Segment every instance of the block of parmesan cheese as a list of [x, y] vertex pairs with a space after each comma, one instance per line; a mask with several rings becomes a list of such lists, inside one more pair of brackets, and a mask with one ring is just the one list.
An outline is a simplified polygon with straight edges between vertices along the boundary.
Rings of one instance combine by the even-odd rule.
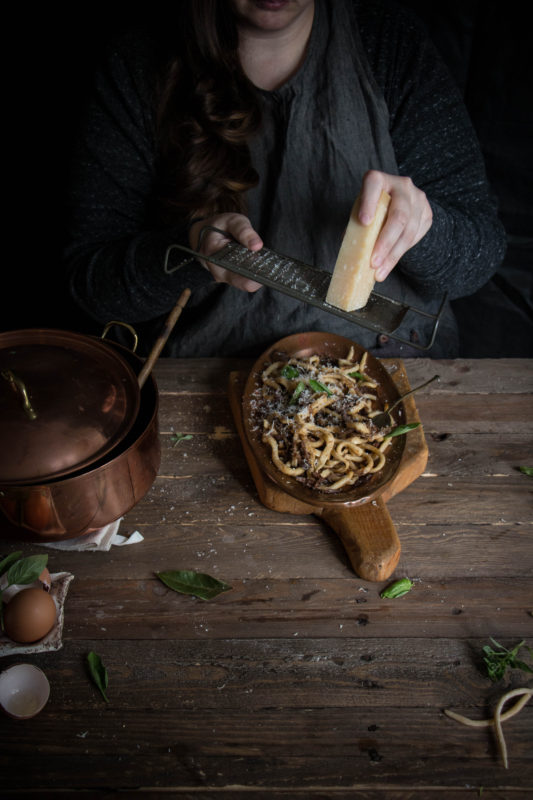
[[364, 226], [358, 219], [360, 196], [358, 196], [352, 208], [349, 221], [344, 235], [326, 297], [326, 302], [345, 311], [352, 311], [365, 307], [375, 283], [375, 270], [369, 265], [375, 243], [386, 217], [391, 197], [387, 192], [382, 191], [374, 218], [370, 224]]

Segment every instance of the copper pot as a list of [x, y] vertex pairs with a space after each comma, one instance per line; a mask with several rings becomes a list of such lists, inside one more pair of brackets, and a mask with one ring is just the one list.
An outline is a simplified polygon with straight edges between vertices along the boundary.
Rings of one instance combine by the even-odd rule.
[[[19, 540], [51, 542], [78, 537], [99, 529], [119, 518], [128, 511], [147, 493], [156, 477], [160, 462], [160, 450], [158, 426], [158, 392], [155, 380], [151, 374], [140, 388], [136, 377], [143, 362], [130, 351], [120, 345], [65, 332], [61, 332], [66, 343], [76, 342], [75, 349], [79, 346], [81, 338], [90, 350], [95, 345], [97, 353], [116, 365], [121, 378], [131, 375], [133, 399], [121, 429], [122, 435], [117, 434], [95, 453], [95, 457], [82, 459], [70, 471], [66, 468], [58, 470], [57, 476], [48, 474], [48, 467], [38, 464], [35, 471], [47, 474], [42, 478], [25, 481], [0, 478], [0, 508], [6, 518], [0, 521], [0, 535]], [[58, 332], [34, 331], [35, 340], [45, 341], [49, 335], [56, 341]], [[17, 332], [9, 333], [9, 342], [13, 342]], [[42, 461], [48, 465], [49, 458], [44, 455]], [[29, 337], [29, 332], [23, 332], [25, 342]], [[0, 334], [0, 348], [5, 335]], [[4, 386], [2, 392], [11, 391]], [[52, 383], [55, 376], [49, 375]]]
[[[0, 448], [8, 451], [7, 457], [0, 461], [0, 508], [6, 519], [0, 523], [0, 535], [35, 541], [55, 541], [79, 537], [108, 525], [130, 510], [147, 492], [155, 479], [160, 463], [160, 448], [158, 426], [158, 392], [151, 370], [190, 296], [190, 290], [185, 288], [167, 319], [161, 333], [144, 364], [127, 348], [82, 335], [64, 331], [32, 330], [0, 334], [0, 367], [4, 380], [0, 380], [0, 417], [2, 401], [12, 414], [11, 421], [0, 429]], [[110, 409], [120, 411], [113, 425], [109, 425]], [[16, 373], [20, 367], [29, 377], [28, 386]], [[15, 391], [18, 406], [14, 412], [11, 388]], [[64, 387], [57, 402], [58, 384]]]
[[90, 466], [112, 451], [129, 432], [138, 414], [140, 395], [137, 377], [131, 366], [102, 340], [66, 331], [29, 329], [0, 334], [0, 484], [5, 485], [25, 485], [55, 480]]

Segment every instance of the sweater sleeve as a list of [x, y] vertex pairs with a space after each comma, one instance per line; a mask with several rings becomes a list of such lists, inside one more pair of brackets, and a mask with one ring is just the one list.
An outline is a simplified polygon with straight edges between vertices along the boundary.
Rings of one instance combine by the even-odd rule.
[[390, 115], [390, 129], [400, 174], [410, 177], [426, 194], [433, 211], [433, 224], [426, 236], [402, 258], [399, 268], [404, 276], [417, 290], [426, 295], [447, 291], [450, 299], [471, 294], [488, 281], [503, 259], [506, 245], [504, 230], [498, 216], [496, 203], [487, 181], [481, 150], [458, 88], [420, 23], [403, 10], [390, 7], [387, 14], [379, 4], [360, 3], [361, 35], [376, 79], [384, 95]]
[[[155, 153], [150, 82], [150, 56], [146, 45], [131, 34], [116, 49], [111, 48], [103, 66], [95, 75], [94, 86], [83, 115], [72, 158], [68, 204], [69, 225], [65, 255], [67, 277], [73, 299], [99, 324], [117, 318], [134, 323], [152, 319], [168, 312], [184, 288], [194, 289], [210, 280], [209, 274], [196, 261], [168, 275], [164, 269], [165, 254], [171, 244], [188, 245], [186, 222], [170, 229], [150, 225], [150, 204], [155, 182]], [[172, 265], [187, 257], [178, 250], [172, 252]]]

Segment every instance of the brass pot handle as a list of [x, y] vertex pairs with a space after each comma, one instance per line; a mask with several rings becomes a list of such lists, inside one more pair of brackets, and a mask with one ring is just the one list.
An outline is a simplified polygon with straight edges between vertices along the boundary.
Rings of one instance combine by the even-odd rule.
[[135, 330], [132, 326], [127, 323], [120, 321], [113, 320], [108, 323], [105, 327], [101, 335], [101, 339], [105, 339], [111, 327], [115, 325], [120, 326], [125, 328], [132, 334], [133, 338], [133, 342], [132, 353], [136, 352], [138, 344], [138, 336]]
[[23, 409], [30, 420], [34, 420], [37, 418], [37, 414], [31, 404], [26, 387], [22, 379], [15, 375], [11, 370], [7, 369], [2, 371], [1, 374], [4, 379], [8, 381], [15, 392], [20, 394], [22, 398]]

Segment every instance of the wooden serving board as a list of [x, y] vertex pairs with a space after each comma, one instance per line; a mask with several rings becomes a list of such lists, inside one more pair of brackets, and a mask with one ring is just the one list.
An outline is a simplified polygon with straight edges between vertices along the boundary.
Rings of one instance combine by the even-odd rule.
[[[393, 572], [400, 558], [401, 546], [395, 527], [386, 506], [386, 501], [408, 486], [421, 475], [427, 465], [428, 451], [422, 426], [408, 433], [399, 469], [392, 480], [386, 484], [382, 493], [377, 499], [356, 506], [342, 505], [318, 507], [300, 501], [276, 485], [261, 469], [247, 440], [242, 417], [242, 397], [248, 373], [234, 371], [230, 373], [228, 392], [233, 417], [253, 479], [261, 501], [266, 507], [282, 513], [297, 514], [315, 514], [325, 521], [337, 534], [342, 541], [355, 572], [362, 579], [372, 581], [386, 580]], [[410, 387], [403, 363], [400, 359], [382, 359], [396, 384], [399, 392], [402, 396]], [[420, 422], [414, 398], [410, 396], [403, 401], [406, 423]]]

